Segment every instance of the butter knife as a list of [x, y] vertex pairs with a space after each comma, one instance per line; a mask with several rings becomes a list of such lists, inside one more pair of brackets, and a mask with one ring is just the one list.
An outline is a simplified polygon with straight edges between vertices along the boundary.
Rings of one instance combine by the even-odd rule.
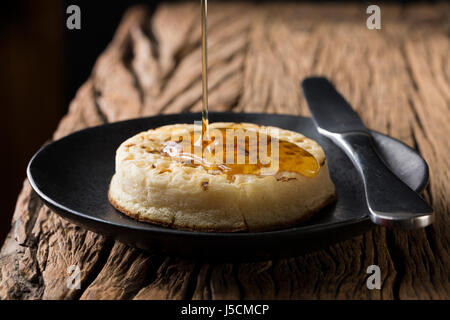
[[409, 229], [420, 228], [430, 225], [434, 220], [433, 210], [421, 197], [398, 178], [385, 164], [382, 158], [377, 154], [372, 136], [358, 115], [328, 80], [322, 77], [309, 77], [302, 82], [302, 87], [315, 124], [319, 133], [330, 139], [344, 151], [357, 169], [362, 179], [365, 191], [365, 196], [371, 219], [374, 223], [388, 227], [397, 227]]

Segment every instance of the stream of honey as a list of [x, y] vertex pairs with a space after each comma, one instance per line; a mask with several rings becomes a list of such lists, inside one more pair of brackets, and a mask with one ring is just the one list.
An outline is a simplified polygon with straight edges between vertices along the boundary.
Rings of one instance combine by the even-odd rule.
[[[196, 137], [194, 132], [190, 132], [190, 141], [188, 145], [181, 140], [165, 142], [161, 153], [178, 159], [187, 165], [194, 166], [201, 166], [209, 172], [218, 171], [225, 174], [230, 179], [236, 174], [272, 175], [284, 171], [298, 173], [307, 177], [313, 177], [317, 175], [320, 169], [320, 165], [312, 154], [293, 143], [256, 132], [256, 141], [244, 138], [245, 143], [238, 143], [238, 138], [233, 136], [233, 157], [226, 153], [227, 134], [235, 133], [228, 128], [219, 128], [222, 138], [220, 149], [220, 139], [210, 138], [208, 114], [207, 37], [207, 0], [201, 0], [202, 52], [202, 125], [200, 137]], [[260, 150], [260, 145], [266, 147], [265, 158], [261, 157]], [[272, 145], [276, 145], [278, 150], [272, 150]], [[276, 172], [268, 170], [274, 167], [276, 167]], [[216, 150], [222, 150], [220, 154], [216, 154]]]
[[208, 77], [207, 50], [207, 0], [201, 0], [201, 12], [202, 38], [202, 133], [203, 141], [209, 141], [208, 126], [209, 122], [208, 115]]

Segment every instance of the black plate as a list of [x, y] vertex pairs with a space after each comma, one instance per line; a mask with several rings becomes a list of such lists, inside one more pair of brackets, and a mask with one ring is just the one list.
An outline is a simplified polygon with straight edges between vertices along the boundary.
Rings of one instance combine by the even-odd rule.
[[[47, 205], [62, 216], [75, 223], [94, 231], [136, 247], [176, 256], [195, 258], [230, 260], [254, 260], [292, 256], [330, 244], [357, 235], [373, 227], [368, 217], [368, 210], [365, 203], [362, 183], [355, 169], [344, 153], [329, 140], [319, 135], [311, 119], [297, 116], [266, 114], [222, 113], [210, 113], [211, 121], [250, 122], [265, 125], [272, 125], [291, 130], [300, 132], [322, 144], [329, 162], [331, 176], [336, 185], [338, 198], [337, 203], [324, 209], [310, 220], [299, 226], [276, 231], [251, 233], [212, 233], [181, 231], [139, 222], [126, 217], [111, 206], [107, 198], [107, 191], [110, 179], [114, 172], [114, 158], [117, 147], [126, 139], [142, 131], [164, 125], [178, 123], [192, 123], [200, 118], [200, 114], [185, 113], [144, 118], [108, 124], [79, 131], [43, 147], [30, 161], [27, 172], [32, 187]], [[428, 180], [428, 168], [426, 163], [415, 151], [399, 141], [373, 131], [378, 150], [393, 171], [414, 190], [420, 191], [425, 187]]]

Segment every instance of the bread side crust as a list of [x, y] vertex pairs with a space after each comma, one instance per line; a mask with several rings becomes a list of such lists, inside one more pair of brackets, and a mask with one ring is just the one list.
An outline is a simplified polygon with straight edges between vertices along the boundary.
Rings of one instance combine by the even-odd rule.
[[216, 228], [211, 228], [198, 226], [192, 227], [180, 225], [172, 223], [166, 223], [162, 221], [154, 219], [150, 219], [146, 217], [143, 217], [139, 214], [134, 213], [120, 205], [111, 195], [108, 191], [108, 197], [109, 201], [115, 209], [119, 211], [125, 215], [131, 218], [139, 221], [153, 224], [174, 229], [190, 231], [213, 232], [238, 232], [247, 231], [248, 229], [247, 227], [243, 228], [235, 228], [223, 227], [219, 226]]
[[243, 228], [232, 228], [219, 226], [215, 228], [207, 228], [198, 226], [194, 227], [190, 227], [171, 223], [166, 223], [159, 220], [147, 218], [132, 212], [122, 206], [111, 196], [110, 192], [108, 192], [108, 198], [113, 207], [125, 215], [131, 218], [139, 221], [179, 230], [209, 232], [218, 232], [222, 233], [229, 232], [257, 232], [270, 231], [289, 228], [296, 226], [308, 220], [315, 214], [336, 201], [336, 193], [331, 194], [320, 206], [304, 213], [302, 216], [287, 223], [279, 223], [268, 226], [254, 228], [250, 231], [247, 225]]

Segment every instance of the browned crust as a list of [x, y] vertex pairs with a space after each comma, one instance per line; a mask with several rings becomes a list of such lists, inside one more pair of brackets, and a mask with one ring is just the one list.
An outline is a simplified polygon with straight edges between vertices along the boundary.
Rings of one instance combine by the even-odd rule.
[[108, 198], [111, 204], [119, 211], [129, 217], [139, 221], [149, 223], [166, 227], [179, 230], [193, 231], [206, 232], [234, 232], [247, 231], [247, 228], [216, 228], [218, 229], [212, 228], [197, 227], [195, 228], [189, 227], [166, 223], [146, 218], [143, 218], [137, 214], [131, 212], [120, 205], [111, 197], [110, 192], [108, 192]]
[[336, 201], [336, 194], [331, 195], [322, 205], [313, 210], [311, 210], [298, 219], [288, 223], [282, 224], [276, 224], [259, 228], [249, 228], [247, 223], [243, 229], [239, 228], [214, 228], [194, 227], [190, 227], [182, 226], [171, 223], [165, 223], [160, 221], [152, 220], [147, 218], [143, 218], [137, 214], [133, 213], [119, 205], [111, 196], [108, 190], [108, 198], [110, 203], [119, 211], [129, 217], [142, 222], [149, 223], [157, 225], [174, 229], [181, 230], [203, 232], [216, 232], [220, 233], [227, 232], [253, 232], [270, 231], [288, 228], [293, 227], [299, 224], [304, 222], [310, 218], [325, 207], [332, 203]]

